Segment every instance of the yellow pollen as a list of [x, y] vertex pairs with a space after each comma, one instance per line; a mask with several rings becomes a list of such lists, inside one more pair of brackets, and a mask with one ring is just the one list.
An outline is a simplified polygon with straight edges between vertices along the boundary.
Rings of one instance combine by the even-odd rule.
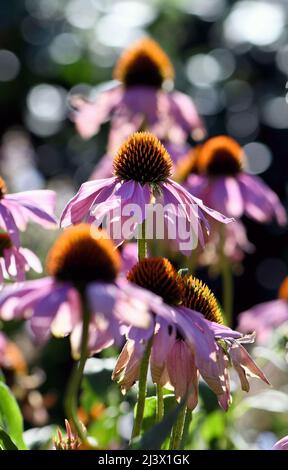
[[183, 305], [186, 307], [196, 311], [202, 313], [207, 320], [215, 322], [219, 324], [223, 324], [223, 319], [220, 307], [214, 295], [207, 285], [197, 278], [190, 275], [187, 275], [183, 278], [184, 288]]
[[169, 154], [161, 143], [153, 134], [146, 132], [138, 132], [133, 134], [123, 143], [113, 161], [113, 166], [114, 174], [122, 180], [132, 180], [142, 184], [149, 183], [158, 183], [162, 181], [166, 181], [171, 175], [172, 167], [172, 161]]
[[168, 259], [160, 257], [154, 257], [152, 258], [146, 258], [138, 262], [127, 275], [128, 280], [140, 286], [149, 290], [162, 297], [167, 304], [178, 305], [181, 301], [183, 293], [183, 285], [181, 277], [177, 272]]
[[243, 151], [239, 144], [233, 139], [227, 136], [217, 136], [208, 140], [202, 145], [197, 157], [196, 165], [200, 174], [206, 174], [212, 176], [231, 175], [231, 176], [235, 175], [241, 171], [242, 167]]
[[69, 228], [62, 232], [56, 241], [48, 254], [46, 266], [49, 274], [59, 280], [64, 281], [69, 281], [78, 285], [85, 285], [90, 282], [96, 281], [113, 282], [117, 275], [120, 268], [120, 256], [111, 240], [106, 237], [105, 231], [99, 230], [88, 224], [83, 223]]

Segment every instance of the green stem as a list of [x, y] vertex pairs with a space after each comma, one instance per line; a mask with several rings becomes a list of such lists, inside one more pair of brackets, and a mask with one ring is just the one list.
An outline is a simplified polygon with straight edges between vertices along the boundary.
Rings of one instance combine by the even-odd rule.
[[189, 432], [189, 427], [192, 421], [192, 410], [191, 410], [187, 408], [185, 420], [183, 433], [181, 445], [181, 449], [184, 449], [188, 436]]
[[138, 259], [140, 260], [146, 257], [147, 257], [147, 242], [145, 238], [145, 223], [144, 221], [140, 227], [139, 226], [140, 235], [138, 239]]
[[138, 397], [136, 413], [132, 434], [132, 439], [140, 435], [142, 426], [144, 412], [146, 395], [147, 383], [147, 376], [152, 345], [153, 337], [151, 337], [146, 347], [140, 366], [139, 383]]
[[220, 228], [220, 256], [221, 270], [222, 280], [223, 298], [222, 303], [225, 316], [226, 320], [228, 326], [232, 326], [233, 322], [233, 277], [231, 264], [229, 259], [225, 253], [225, 225], [223, 224]]
[[157, 394], [157, 413], [156, 420], [157, 422], [161, 422], [164, 416], [164, 401], [163, 390], [162, 386], [157, 384], [156, 388]]
[[179, 413], [177, 420], [173, 428], [170, 440], [169, 450], [180, 450], [182, 441], [185, 422], [186, 412], [187, 409], [186, 406], [183, 406]]
[[88, 357], [88, 344], [89, 328], [90, 316], [89, 312], [87, 308], [83, 308], [83, 321], [81, 342], [80, 353], [80, 360], [74, 365], [72, 373], [68, 384], [66, 396], [65, 401], [65, 408], [66, 414], [68, 418], [72, 423], [78, 435], [83, 442], [87, 442], [86, 436], [81, 423], [78, 418], [77, 410], [78, 398], [79, 389], [81, 384], [83, 373], [87, 357]]

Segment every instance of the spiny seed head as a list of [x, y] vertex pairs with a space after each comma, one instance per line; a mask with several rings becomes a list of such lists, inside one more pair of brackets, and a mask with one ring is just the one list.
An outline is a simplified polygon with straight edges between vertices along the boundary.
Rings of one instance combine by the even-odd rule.
[[123, 143], [113, 161], [113, 168], [115, 176], [126, 181], [132, 180], [142, 184], [149, 183], [158, 183], [162, 181], [166, 181], [171, 175], [172, 167], [172, 161], [169, 154], [161, 143], [153, 134], [146, 132], [137, 132], [133, 134]]
[[177, 272], [168, 259], [161, 257], [153, 257], [151, 258], [144, 258], [137, 263], [127, 275], [127, 279], [141, 287], [145, 288], [162, 297], [167, 304], [178, 305], [181, 301], [183, 293], [183, 285], [181, 277]]
[[160, 88], [165, 81], [174, 79], [174, 69], [168, 57], [157, 42], [149, 38], [145, 38], [138, 41], [131, 47], [125, 50], [115, 66], [114, 73], [114, 78], [122, 82], [127, 87], [138, 85], [152, 86], [153, 87]]
[[120, 256], [111, 240], [107, 239], [105, 232], [95, 228], [87, 224], [79, 224], [65, 230], [59, 237], [54, 244], [47, 257], [47, 270], [50, 275], [60, 281], [70, 281], [77, 285], [85, 285], [90, 282], [97, 281], [112, 282], [116, 277], [120, 267]]
[[7, 189], [5, 181], [1, 176], [0, 178], [0, 199], [2, 199], [6, 193], [7, 191]]
[[197, 158], [197, 168], [200, 174], [206, 174], [212, 176], [230, 175], [233, 176], [239, 173], [242, 169], [243, 152], [241, 146], [233, 139], [227, 136], [217, 136], [208, 140], [202, 145]]
[[12, 242], [10, 236], [5, 232], [1, 232], [0, 235], [0, 257], [3, 257], [5, 248], [6, 249], [10, 249], [12, 246]]
[[286, 276], [281, 285], [279, 289], [278, 296], [281, 299], [288, 301], [288, 276]]
[[220, 308], [216, 299], [214, 295], [205, 283], [195, 277], [190, 275], [186, 275], [183, 279], [184, 288], [183, 303], [184, 306], [191, 309], [196, 311], [202, 313], [207, 320], [215, 322], [219, 324], [223, 324], [223, 320]]

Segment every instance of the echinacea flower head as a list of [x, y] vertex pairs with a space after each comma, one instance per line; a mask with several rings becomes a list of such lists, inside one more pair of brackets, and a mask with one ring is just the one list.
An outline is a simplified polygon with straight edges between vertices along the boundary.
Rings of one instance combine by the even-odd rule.
[[[146, 132], [139, 132], [130, 136], [128, 140], [121, 146], [114, 159], [113, 165], [115, 177], [83, 183], [78, 192], [68, 203], [62, 214], [60, 224], [64, 227], [84, 221], [100, 225], [106, 216], [106, 225], [109, 235], [118, 244], [135, 236], [138, 225], [148, 218], [147, 213], [151, 206], [159, 203], [164, 209], [162, 220], [163, 227], [167, 234], [166, 238], [171, 239], [181, 251], [190, 253], [195, 242], [197, 246], [198, 236], [202, 246], [204, 242], [204, 233], [209, 234], [208, 223], [203, 212], [220, 222], [227, 223], [232, 220], [209, 208], [170, 178], [172, 174], [172, 161], [166, 149], [154, 135]], [[134, 213], [131, 221], [131, 204], [134, 205], [133, 209]], [[187, 242], [184, 249], [181, 242]]]
[[267, 382], [266, 378], [243, 347], [240, 342], [251, 342], [253, 338], [247, 337], [242, 337], [241, 333], [232, 330], [224, 325], [221, 310], [215, 296], [203, 282], [191, 276], [186, 275], [182, 278], [168, 260], [160, 257], [143, 259], [128, 274], [129, 279], [136, 284], [151, 290], [161, 296], [165, 304], [166, 314], [162, 314], [163, 305], [155, 311], [154, 326], [143, 334], [139, 329], [132, 327], [128, 333], [126, 343], [119, 357], [113, 373], [113, 379], [119, 383], [124, 394], [138, 380], [140, 364], [148, 337], [153, 337], [152, 349], [150, 363], [153, 382], [158, 384], [173, 389], [177, 399], [188, 397], [187, 406], [192, 409], [197, 405], [198, 397], [198, 383], [200, 374], [217, 397], [221, 406], [226, 410], [231, 402], [230, 383], [228, 367], [231, 362], [240, 376], [242, 388], [248, 391], [250, 387], [246, 376], [250, 374], [256, 376]]
[[281, 439], [274, 445], [272, 450], [288, 450], [288, 436], [285, 436]]
[[28, 222], [30, 220], [37, 223], [45, 228], [57, 228], [57, 222], [54, 214], [56, 199], [56, 195], [54, 191], [48, 190], [36, 190], [7, 194], [7, 191], [5, 182], [0, 176], [0, 228], [8, 232], [14, 244], [18, 247], [20, 246], [20, 237], [19, 232], [25, 230]]
[[114, 71], [114, 78], [122, 83], [127, 87], [138, 85], [142, 85], [151, 86], [160, 89], [165, 81], [172, 80], [174, 79], [174, 68], [169, 58], [157, 42], [147, 37], [140, 40], [131, 47], [124, 51], [124, 52], [116, 64]]
[[0, 301], [1, 317], [5, 320], [21, 318], [29, 319], [31, 329], [39, 341], [47, 339], [51, 331], [55, 336], [62, 337], [71, 334], [72, 353], [77, 357], [81, 339], [83, 307], [90, 311], [89, 342], [88, 346], [91, 353], [101, 350], [120, 340], [122, 325], [134, 325], [140, 328], [147, 328], [150, 324], [150, 315], [151, 307], [160, 303], [159, 298], [119, 277], [120, 261], [119, 254], [112, 242], [106, 237], [104, 232], [85, 224], [81, 224], [76, 227], [71, 227], [61, 234], [48, 254], [46, 266], [49, 276], [42, 279], [35, 280], [4, 287], [0, 294]]
[[287, 325], [288, 329], [288, 276], [283, 281], [279, 289], [278, 295], [278, 299], [258, 304], [250, 309], [241, 313], [238, 318], [239, 321], [238, 326], [239, 330], [245, 333], [248, 333], [252, 331], [256, 331], [257, 337], [257, 342], [260, 344], [265, 344], [269, 339], [277, 328]]
[[42, 273], [42, 267], [41, 263], [39, 259], [30, 249], [21, 247], [16, 247], [13, 243], [11, 238], [9, 234], [5, 232], [0, 232], [0, 282], [4, 282], [4, 279], [9, 279], [19, 281], [19, 282], [25, 280], [25, 274], [31, 269], [38, 273]]
[[149, 38], [143, 38], [124, 51], [116, 64], [113, 75], [118, 81], [117, 85], [99, 93], [93, 103], [76, 96], [72, 100], [71, 104], [75, 111], [73, 117], [78, 131], [83, 138], [89, 138], [98, 132], [102, 123], [111, 120], [108, 150], [114, 152], [129, 135], [135, 131], [146, 130], [152, 132], [162, 140], [178, 143], [185, 143], [188, 135], [193, 134], [195, 138], [201, 139], [205, 134], [205, 128], [193, 102], [189, 96], [176, 91], [168, 90], [167, 84], [173, 85], [174, 70], [169, 58], [157, 43]]
[[228, 216], [233, 217], [240, 217], [245, 215], [261, 223], [268, 222], [275, 218], [280, 225], [284, 225], [287, 221], [286, 213], [277, 195], [257, 176], [248, 174], [244, 171], [245, 163], [245, 155], [243, 150], [239, 144], [233, 139], [227, 136], [217, 136], [209, 139], [202, 145], [198, 148], [196, 162], [193, 161], [193, 171], [186, 180], [185, 187], [207, 204]]

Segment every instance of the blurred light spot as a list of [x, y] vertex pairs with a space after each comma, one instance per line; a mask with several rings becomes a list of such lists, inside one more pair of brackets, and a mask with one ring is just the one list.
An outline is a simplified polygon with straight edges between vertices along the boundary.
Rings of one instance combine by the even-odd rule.
[[221, 16], [224, 12], [226, 5], [226, 0], [178, 0], [177, 5], [180, 9], [187, 13], [193, 14], [199, 16], [203, 19], [207, 21], [214, 21]]
[[233, 43], [249, 42], [257, 46], [266, 46], [278, 40], [285, 26], [285, 10], [279, 3], [273, 2], [252, 1], [244, 0], [246, 1], [237, 2], [224, 22], [224, 32], [225, 38]]
[[121, 17], [114, 15], [109, 14], [105, 15], [98, 21], [96, 29], [98, 39], [101, 43], [110, 47], [125, 47], [140, 37], [144, 35], [144, 31], [140, 29], [131, 27], [123, 21], [123, 17]]
[[267, 100], [262, 109], [262, 119], [265, 124], [273, 128], [280, 129], [284, 129], [288, 127], [288, 104], [285, 99], [286, 98], [280, 97], [274, 97]]
[[44, 136], [52, 135], [59, 130], [61, 121], [65, 118], [66, 112], [66, 91], [62, 88], [46, 84], [41, 84], [32, 88], [29, 92], [27, 98], [28, 115], [25, 118], [30, 130], [39, 135]]
[[217, 48], [210, 52], [209, 56], [213, 57], [217, 61], [221, 68], [221, 80], [225, 80], [231, 76], [234, 73], [236, 65], [234, 55], [228, 50], [227, 49]]
[[33, 16], [40, 19], [48, 19], [52, 17], [56, 14], [59, 13], [60, 6], [59, 4], [59, 0], [26, 0], [25, 3], [26, 8], [29, 13]]
[[36, 117], [29, 113], [25, 116], [25, 122], [29, 130], [35, 134], [41, 137], [48, 137], [57, 133], [61, 128], [61, 122], [57, 121], [50, 121], [42, 120], [35, 118]]
[[257, 133], [259, 125], [259, 120], [256, 111], [252, 110], [249, 110], [237, 113], [233, 113], [228, 116], [226, 124], [227, 132], [233, 136], [233, 137], [241, 139], [251, 137], [256, 135]]
[[272, 160], [272, 155], [270, 149], [265, 145], [261, 143], [257, 142], [251, 142], [243, 147], [246, 157], [246, 162], [245, 169], [248, 173], [253, 174], [260, 174], [267, 170], [271, 164]]
[[16, 55], [13, 53], [7, 50], [2, 49], [1, 51], [0, 49], [0, 81], [5, 82], [15, 79], [19, 72], [20, 68], [20, 63]]
[[80, 29], [88, 29], [92, 28], [95, 24], [98, 18], [99, 14], [96, 9], [95, 5], [92, 0], [72, 0], [67, 4], [65, 12], [66, 12], [66, 17], [69, 23], [74, 26]]
[[52, 59], [57, 63], [64, 65], [75, 63], [81, 56], [81, 46], [79, 41], [76, 35], [69, 33], [63, 33], [55, 37], [49, 48], [50, 54]]
[[253, 99], [253, 92], [252, 88], [249, 83], [242, 80], [233, 80], [225, 84], [223, 89], [225, 104], [229, 111], [236, 112], [243, 111], [248, 108], [249, 108], [252, 103]]
[[288, 45], [285, 45], [285, 46], [281, 48], [277, 51], [276, 58], [276, 63], [278, 67], [284, 74], [288, 75]]
[[37, 118], [52, 121], [59, 121], [65, 118], [65, 92], [63, 89], [47, 84], [41, 84], [32, 88], [29, 92], [27, 98], [27, 105], [30, 112]]
[[218, 113], [222, 110], [223, 106], [219, 99], [219, 95], [218, 91], [213, 88], [199, 88], [193, 92], [193, 99], [195, 103], [200, 114], [207, 115], [214, 115]]
[[189, 59], [186, 68], [187, 76], [190, 82], [195, 85], [199, 87], [206, 87], [220, 80], [221, 80], [221, 69], [220, 65], [216, 59], [210, 55], [202, 54], [197, 54]]
[[125, 26], [134, 28], [148, 25], [156, 18], [157, 14], [155, 7], [151, 4], [146, 3], [137, 1], [119, 1], [114, 3], [111, 10], [112, 15], [116, 15], [122, 21]]
[[106, 45], [99, 43], [99, 40], [96, 34], [90, 40], [88, 46], [91, 59], [93, 63], [97, 64], [98, 67], [112, 67], [115, 63], [118, 57], [118, 53], [116, 49], [111, 48]]
[[256, 270], [256, 278], [259, 284], [265, 288], [273, 290], [278, 289], [283, 279], [287, 274], [287, 269], [285, 263], [281, 260], [277, 258], [267, 258], [261, 262], [258, 266]]

